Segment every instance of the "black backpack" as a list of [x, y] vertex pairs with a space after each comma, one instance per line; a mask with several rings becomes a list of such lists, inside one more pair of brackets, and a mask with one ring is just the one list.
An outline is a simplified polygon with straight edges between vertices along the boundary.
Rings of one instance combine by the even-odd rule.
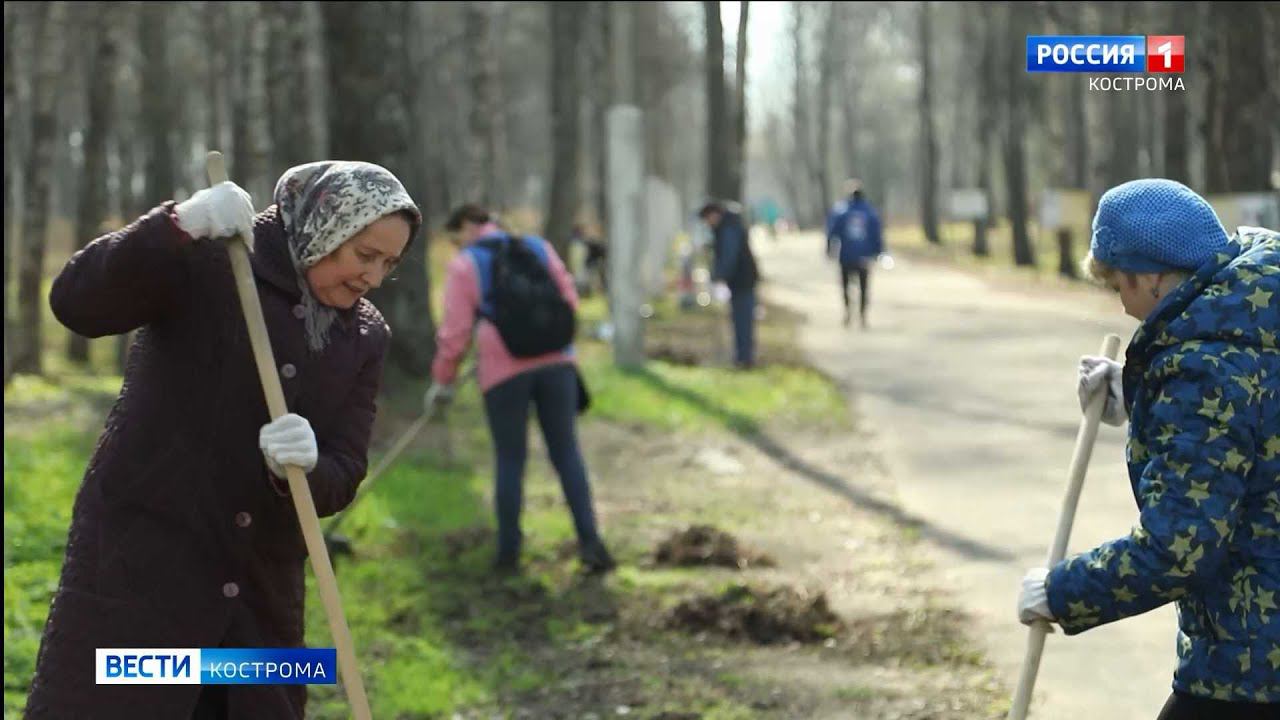
[[561, 294], [560, 289], [552, 276], [546, 247], [539, 241], [513, 237], [497, 237], [478, 241], [469, 248], [477, 264], [482, 296], [480, 314], [494, 324], [509, 352], [515, 357], [526, 358], [562, 351], [572, 343], [576, 332], [576, 317], [573, 309]]

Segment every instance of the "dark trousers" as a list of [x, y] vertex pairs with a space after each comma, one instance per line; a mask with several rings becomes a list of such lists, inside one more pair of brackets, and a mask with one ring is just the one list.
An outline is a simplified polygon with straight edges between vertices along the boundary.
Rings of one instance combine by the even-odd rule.
[[1280, 716], [1280, 705], [1243, 702], [1228, 702], [1193, 696], [1175, 692], [1168, 699], [1157, 720], [1273, 720]]
[[492, 388], [484, 394], [485, 410], [494, 446], [496, 465], [495, 507], [498, 524], [498, 557], [500, 561], [513, 562], [518, 559], [521, 544], [520, 517], [523, 496], [522, 481], [527, 454], [527, 430], [530, 404], [534, 405], [551, 462], [559, 476], [564, 495], [571, 511], [580, 547], [600, 543], [585, 466], [576, 437], [576, 425], [579, 391], [575, 369], [569, 364], [559, 364], [522, 373]]
[[869, 296], [869, 267], [864, 263], [841, 263], [840, 269], [842, 290], [845, 309], [849, 311], [851, 306], [850, 302], [849, 287], [851, 275], [857, 274], [859, 289], [859, 309], [861, 317], [865, 317]]
[[735, 342], [735, 363], [741, 366], [748, 366], [754, 364], [755, 358], [754, 334], [756, 299], [754, 288], [732, 289], [730, 299], [732, 323], [734, 328]]

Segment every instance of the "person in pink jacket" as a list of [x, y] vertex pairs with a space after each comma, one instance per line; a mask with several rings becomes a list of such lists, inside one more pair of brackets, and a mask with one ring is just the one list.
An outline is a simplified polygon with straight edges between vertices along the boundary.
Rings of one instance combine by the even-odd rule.
[[607, 572], [616, 566], [599, 535], [585, 465], [577, 440], [576, 421], [582, 392], [572, 346], [533, 357], [515, 357], [484, 308], [492, 309], [493, 297], [483, 297], [482, 288], [492, 288], [492, 261], [486, 248], [493, 240], [533, 244], [568, 305], [576, 311], [578, 300], [572, 277], [550, 244], [540, 237], [513, 237], [501, 228], [488, 210], [469, 203], [452, 212], [445, 228], [454, 234], [461, 250], [448, 265], [443, 318], [437, 334], [437, 350], [432, 369], [432, 384], [424, 399], [428, 408], [450, 402], [460, 363], [474, 339], [477, 349], [477, 375], [494, 448], [496, 475], [495, 501], [498, 529], [497, 570], [509, 573], [518, 569], [522, 536], [520, 525], [523, 474], [527, 453], [527, 429], [530, 406], [535, 407], [550, 459], [557, 472], [574, 521], [582, 564], [589, 573]]

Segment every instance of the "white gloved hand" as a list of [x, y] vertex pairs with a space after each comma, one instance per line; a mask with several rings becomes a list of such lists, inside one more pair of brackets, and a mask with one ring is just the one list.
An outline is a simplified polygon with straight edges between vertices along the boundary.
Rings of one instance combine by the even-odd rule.
[[437, 407], [442, 407], [448, 404], [452, 401], [454, 393], [454, 389], [452, 384], [444, 384], [433, 382], [424, 395], [424, 410], [429, 416], [436, 411]]
[[299, 415], [290, 413], [284, 415], [262, 427], [260, 431], [260, 447], [268, 466], [273, 474], [282, 479], [286, 478], [285, 465], [296, 465], [303, 469], [304, 473], [310, 473], [316, 466], [318, 459], [318, 449], [315, 435], [308, 421]]
[[252, 250], [254, 209], [250, 195], [244, 190], [229, 180], [199, 191], [175, 207], [177, 223], [192, 238], [226, 238], [239, 234], [244, 236]]
[[721, 281], [717, 281], [714, 285], [712, 295], [716, 302], [722, 304], [728, 302], [730, 299], [732, 294], [727, 284]]
[[1105, 407], [1101, 418], [1103, 422], [1115, 426], [1123, 425], [1128, 419], [1123, 397], [1123, 367], [1121, 363], [1102, 356], [1083, 356], [1080, 361], [1079, 370], [1078, 395], [1082, 412], [1087, 406], [1090, 399], [1097, 390], [1105, 384], [1107, 395]]
[[1037, 620], [1055, 621], [1048, 604], [1045, 582], [1048, 574], [1048, 568], [1033, 568], [1027, 572], [1021, 582], [1021, 589], [1018, 601], [1018, 618], [1021, 623], [1032, 626]]

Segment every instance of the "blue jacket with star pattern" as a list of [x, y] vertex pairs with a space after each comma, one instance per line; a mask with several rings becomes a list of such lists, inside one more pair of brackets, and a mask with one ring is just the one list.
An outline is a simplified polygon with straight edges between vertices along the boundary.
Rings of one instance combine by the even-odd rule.
[[1179, 621], [1174, 689], [1194, 695], [1233, 701], [1280, 702], [1280, 348], [1280, 233], [1258, 228], [1240, 228], [1231, 252], [1207, 264], [1167, 296], [1137, 331], [1126, 352], [1123, 393], [1131, 414], [1127, 454], [1130, 479], [1141, 517], [1130, 533], [1052, 567], [1046, 583], [1050, 609], [1068, 636], [1176, 601]]

